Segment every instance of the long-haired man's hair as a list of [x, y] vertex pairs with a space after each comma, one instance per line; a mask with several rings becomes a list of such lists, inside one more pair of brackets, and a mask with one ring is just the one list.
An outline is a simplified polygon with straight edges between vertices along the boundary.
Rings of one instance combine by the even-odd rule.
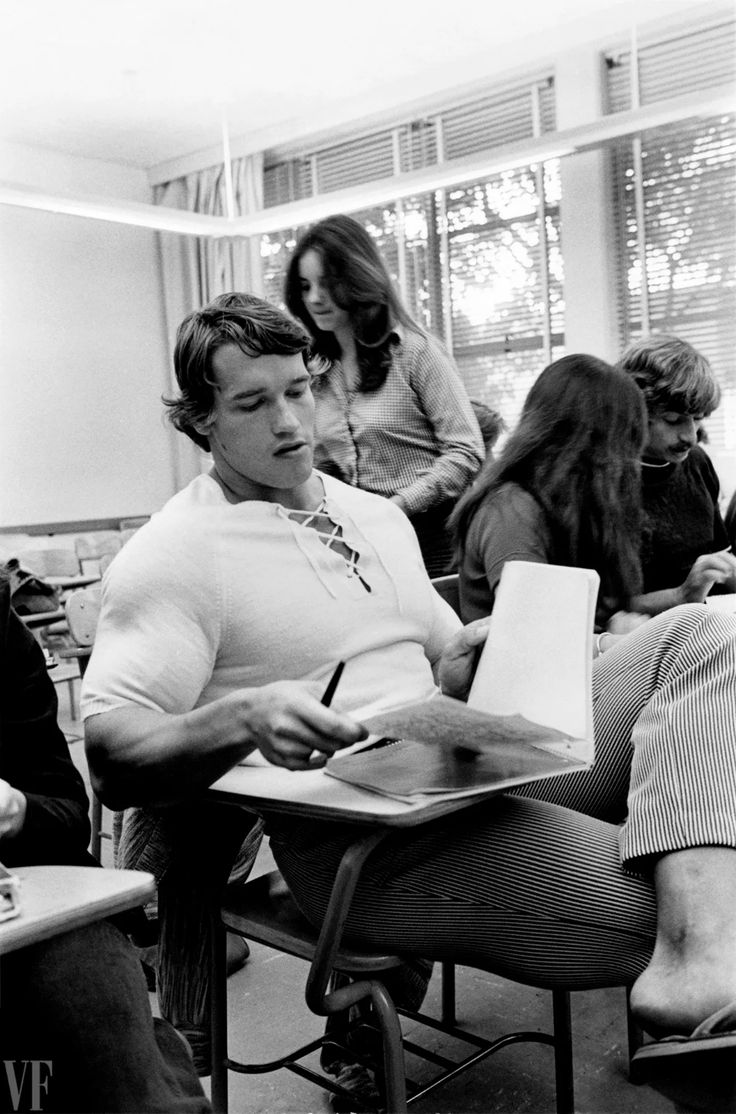
[[527, 396], [519, 422], [497, 459], [488, 461], [470, 490], [462, 497], [451, 519], [461, 557], [468, 529], [477, 509], [502, 485], [513, 481], [529, 493], [543, 509], [560, 564], [596, 569], [601, 578], [600, 597], [613, 608], [626, 606], [631, 596], [641, 591], [640, 539], [641, 533], [641, 495], [639, 461], [647, 429], [646, 410], [641, 393], [629, 375], [590, 355], [573, 354], [553, 362], [539, 376]]
[[668, 334], [651, 334], [632, 343], [624, 352], [617, 365], [634, 379], [644, 395], [650, 419], [669, 411], [689, 415], [709, 416], [720, 405], [721, 389], [707, 358], [686, 341]]
[[298, 242], [287, 269], [284, 297], [289, 311], [302, 322], [312, 335], [312, 353], [329, 364], [341, 357], [340, 347], [334, 333], [321, 330], [316, 326], [304, 304], [299, 265], [306, 252], [312, 250], [320, 257], [324, 278], [334, 303], [348, 313], [355, 340], [360, 374], [359, 390], [366, 392], [376, 390], [384, 384], [391, 362], [391, 347], [395, 341], [394, 326], [399, 324], [416, 331], [421, 331], [401, 303], [385, 264], [371, 236], [357, 220], [345, 215], [334, 215], [314, 224]]

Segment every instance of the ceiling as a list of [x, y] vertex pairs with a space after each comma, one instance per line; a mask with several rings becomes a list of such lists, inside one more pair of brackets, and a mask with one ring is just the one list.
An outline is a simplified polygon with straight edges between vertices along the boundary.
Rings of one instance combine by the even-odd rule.
[[462, 5], [446, 0], [372, 0], [364, 6], [344, 0], [124, 0], [0, 0], [0, 139], [147, 170], [221, 146], [225, 119], [235, 154], [291, 141], [299, 136], [465, 84], [586, 41], [648, 21], [693, 12], [703, 0], [466, 0]]

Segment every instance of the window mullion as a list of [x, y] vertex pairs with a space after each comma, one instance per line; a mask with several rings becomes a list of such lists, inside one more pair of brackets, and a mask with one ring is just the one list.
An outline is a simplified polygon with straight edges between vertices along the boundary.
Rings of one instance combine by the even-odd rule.
[[[540, 296], [542, 307], [542, 333], [545, 362], [550, 364], [552, 357], [552, 340], [548, 244], [546, 222], [546, 205], [544, 171], [544, 163], [538, 163], [535, 167], [535, 182], [538, 203]], [[531, 90], [531, 100], [533, 127], [533, 133], [535, 137], [541, 134], [541, 120], [540, 87], [536, 83]]]
[[[453, 351], [452, 297], [447, 210], [447, 192], [444, 188], [436, 191], [439, 240], [441, 289], [444, 340], [449, 351]], [[435, 117], [437, 162], [440, 165], [446, 161], [445, 140], [442, 115]]]
[[[405, 221], [404, 200], [400, 198], [395, 201], [396, 223], [396, 231], [398, 282], [403, 301], [407, 304], [409, 303], [409, 294], [407, 276]], [[401, 174], [400, 132], [399, 127], [392, 129], [392, 144], [393, 174]]]
[[[650, 331], [650, 310], [647, 254], [644, 193], [643, 184], [643, 161], [641, 136], [636, 135], [633, 142], [634, 195], [637, 232], [637, 251], [641, 276], [640, 295], [641, 332], [645, 335]], [[640, 107], [641, 102], [640, 79], [640, 57], [635, 25], [632, 29], [632, 41], [630, 61], [631, 106], [635, 109]]]

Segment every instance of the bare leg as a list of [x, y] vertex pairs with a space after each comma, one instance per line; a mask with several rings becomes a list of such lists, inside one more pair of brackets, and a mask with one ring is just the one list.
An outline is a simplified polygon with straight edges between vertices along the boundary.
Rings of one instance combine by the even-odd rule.
[[650, 1034], [688, 1033], [718, 1009], [736, 1000], [736, 849], [704, 845], [664, 855], [657, 863], [653, 874], [659, 912], [655, 948], [649, 965], [632, 987], [631, 1008], [640, 1023]]

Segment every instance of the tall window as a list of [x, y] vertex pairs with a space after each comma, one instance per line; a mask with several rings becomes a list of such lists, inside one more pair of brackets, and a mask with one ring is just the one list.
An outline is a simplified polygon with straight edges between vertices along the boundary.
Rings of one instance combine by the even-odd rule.
[[736, 175], [736, 131], [733, 118], [720, 118], [643, 134], [640, 148], [629, 143], [615, 152], [615, 199], [620, 231], [620, 262], [619, 277], [622, 347], [646, 331], [669, 333], [684, 338], [709, 357], [724, 390], [723, 403], [707, 424], [713, 446], [736, 451]]
[[[634, 140], [617, 144], [613, 153], [613, 200], [619, 237], [618, 270], [621, 347], [645, 332], [668, 332], [689, 341], [709, 358], [725, 392], [722, 404], [708, 423], [708, 437], [715, 448], [736, 452], [736, 117], [728, 115], [694, 120], [645, 132]], [[642, 47], [632, 76], [632, 57], [626, 52], [608, 58], [608, 94], [612, 111], [626, 110], [636, 101], [644, 105], [678, 93], [725, 84], [734, 80], [734, 23], [701, 27], [697, 32], [668, 38]]]
[[508, 423], [515, 421], [530, 385], [547, 362], [562, 352], [564, 341], [564, 309], [562, 263], [559, 247], [559, 162], [548, 162], [543, 173], [535, 167], [511, 171], [447, 192], [446, 202], [452, 349], [470, 393], [500, 411]]
[[[509, 425], [516, 421], [527, 390], [542, 367], [565, 352], [565, 298], [560, 226], [560, 160], [551, 160], [386, 203], [356, 214], [374, 238], [413, 316], [451, 349], [470, 394], [500, 411]], [[707, 119], [691, 119], [610, 143], [610, 200], [617, 237], [616, 257], [600, 260], [600, 268], [615, 268], [620, 349], [645, 331], [667, 331], [684, 337], [709, 357], [724, 388], [724, 402], [708, 424], [713, 447], [736, 453], [736, 124], [730, 115]], [[265, 175], [266, 207], [465, 158], [556, 130], [554, 76], [542, 73], [490, 91], [486, 95], [386, 129], [291, 156], [267, 155]], [[720, 20], [641, 43], [634, 59], [627, 47], [606, 57], [607, 110], [612, 114], [734, 81], [734, 20]], [[285, 264], [301, 230], [292, 229], [261, 238], [267, 296], [281, 302]]]

